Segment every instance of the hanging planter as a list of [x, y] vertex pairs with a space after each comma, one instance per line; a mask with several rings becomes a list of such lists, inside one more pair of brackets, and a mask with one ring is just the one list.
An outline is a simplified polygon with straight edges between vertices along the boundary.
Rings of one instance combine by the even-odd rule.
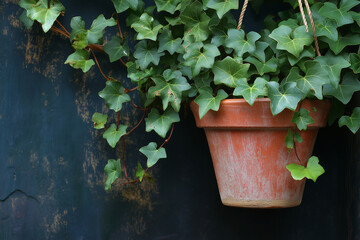
[[199, 116], [199, 107], [195, 102], [191, 102], [191, 108], [194, 114], [197, 127], [204, 128], [211, 154], [222, 203], [229, 206], [256, 208], [281, 208], [298, 206], [301, 202], [305, 183], [305, 179], [298, 181], [293, 179], [286, 166], [293, 163], [305, 166], [312, 153], [318, 130], [326, 125], [330, 105], [330, 101], [304, 100], [301, 107], [310, 111], [310, 116], [314, 119], [314, 123], [308, 125], [308, 130], [299, 132], [304, 141], [295, 144], [295, 148], [288, 150], [284, 141], [289, 129], [295, 129], [296, 125], [292, 121], [294, 111], [286, 110], [273, 117], [270, 108], [270, 98], [256, 99], [252, 107], [244, 99], [228, 99], [221, 102], [219, 111], [208, 111], [201, 120]]

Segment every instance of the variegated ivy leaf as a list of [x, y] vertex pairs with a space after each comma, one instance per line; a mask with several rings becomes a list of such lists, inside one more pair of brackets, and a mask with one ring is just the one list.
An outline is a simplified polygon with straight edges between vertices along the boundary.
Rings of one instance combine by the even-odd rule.
[[166, 109], [166, 111], [162, 114], [160, 114], [158, 110], [154, 108], [153, 108], [148, 116], [145, 120], [146, 124], [146, 130], [147, 132], [151, 132], [153, 130], [160, 136], [164, 138], [165, 138], [173, 123], [178, 122], [180, 121], [179, 114], [176, 112], [170, 107]]
[[136, 10], [141, 1], [137, 0], [112, 0], [113, 3], [117, 13], [120, 13], [125, 11], [129, 9], [130, 7], [132, 10]]
[[340, 55], [336, 56], [334, 55], [329, 51], [328, 51], [325, 56], [320, 56], [316, 58], [316, 61], [320, 63], [322, 68], [326, 71], [328, 79], [329, 79], [331, 85], [336, 88], [338, 85], [340, 81], [341, 70], [350, 66], [350, 64], [344, 57]]
[[312, 123], [314, 123], [314, 121], [310, 115], [309, 116], [309, 111], [305, 109], [301, 108], [300, 109], [299, 111], [294, 113], [292, 120], [292, 122], [296, 124], [298, 129], [301, 131], [302, 130], [307, 130], [307, 126]]
[[304, 50], [304, 46], [309, 46], [313, 41], [313, 36], [305, 30], [305, 26], [296, 27], [293, 31], [290, 27], [283, 25], [284, 26], [280, 26], [272, 31], [269, 37], [273, 39], [277, 42], [277, 44], [276, 48], [278, 49], [287, 51], [296, 57], [299, 57], [300, 53]]
[[235, 89], [233, 93], [234, 96], [242, 96], [251, 106], [253, 105], [255, 100], [260, 96], [267, 96], [267, 90], [266, 86], [267, 82], [265, 79], [259, 77], [253, 82], [255, 83], [251, 86], [248, 84], [246, 79], [241, 79], [236, 81], [236, 83], [237, 87]]
[[276, 72], [277, 68], [277, 60], [274, 58], [269, 59], [267, 62], [262, 62], [255, 58], [255, 57], [249, 56], [251, 57], [248, 57], [243, 61], [251, 63], [256, 67], [257, 71], [260, 76], [264, 75], [265, 73]]
[[239, 5], [239, 1], [235, 0], [208, 0], [206, 6], [207, 7], [216, 10], [217, 16], [221, 19], [224, 15], [225, 14], [232, 9], [238, 9]]
[[228, 37], [225, 42], [226, 47], [234, 49], [238, 57], [242, 57], [244, 53], [250, 52], [254, 52], [255, 50], [255, 42], [261, 37], [258, 33], [254, 32], [249, 32], [246, 37], [246, 40], [245, 37], [245, 32], [242, 30], [233, 29], [229, 29], [228, 32]]
[[125, 90], [120, 82], [112, 81], [108, 81], [106, 82], [106, 86], [100, 93], [99, 91], [99, 96], [105, 100], [107, 107], [108, 107], [116, 112], [120, 111], [122, 108], [122, 104], [131, 100], [129, 95], [125, 92]]
[[325, 2], [323, 6], [319, 11], [319, 14], [330, 19], [332, 19], [336, 21], [338, 26], [339, 27], [344, 25], [353, 23], [353, 20], [351, 16], [348, 12], [349, 8], [348, 9], [349, 5], [347, 4], [342, 4], [346, 1], [342, 1], [339, 8], [333, 3], [329, 2]]
[[323, 93], [324, 95], [333, 96], [335, 97], [344, 104], [346, 104], [351, 100], [353, 93], [360, 90], [360, 83], [357, 77], [357, 76], [352, 73], [349, 72], [344, 75], [342, 82], [335, 89], [332, 85], [328, 84], [324, 85]]
[[181, 104], [182, 98], [182, 93], [185, 91], [190, 89], [191, 87], [183, 76], [179, 76], [178, 78], [169, 80], [167, 81], [160, 77], [154, 77], [151, 79], [155, 82], [155, 86], [149, 88], [148, 92], [148, 96], [151, 98], [155, 98], [157, 96], [161, 98], [162, 100], [163, 109], [166, 110], [168, 107], [169, 102], [173, 108], [176, 112], [179, 112]]
[[305, 168], [304, 166], [293, 163], [286, 166], [286, 167], [290, 172], [292, 177], [296, 180], [301, 180], [305, 177], [312, 180], [316, 183], [317, 178], [325, 172], [324, 168], [319, 164], [319, 160], [317, 157], [313, 156], [308, 160], [307, 166]]
[[200, 72], [201, 68], [205, 68], [209, 69], [212, 68], [214, 63], [215, 57], [220, 55], [220, 52], [216, 46], [211, 44], [207, 44], [203, 46], [201, 42], [200, 44], [193, 44], [186, 48], [186, 52], [183, 56], [185, 61], [183, 64], [187, 66], [191, 67], [193, 77], [197, 76]]
[[210, 31], [208, 26], [210, 21], [210, 17], [203, 11], [203, 4], [197, 1], [194, 1], [194, 2], [186, 6], [186, 8], [182, 11], [181, 12], [180, 16], [181, 20], [185, 25], [185, 31], [186, 35], [192, 35], [195, 37], [196, 41], [204, 41], [208, 38]]
[[110, 190], [111, 188], [112, 183], [121, 176], [121, 166], [120, 159], [114, 160], [115, 159], [110, 159], [106, 165], [104, 169], [105, 173], [107, 174], [107, 178], [105, 184], [105, 190]]
[[220, 106], [220, 102], [228, 97], [228, 95], [225, 91], [221, 89], [218, 91], [216, 96], [214, 97], [211, 91], [206, 90], [202, 89], [199, 89], [199, 95], [195, 100], [195, 101], [199, 106], [199, 114], [200, 120], [209, 110], [218, 111]]
[[138, 20], [139, 21], [134, 22], [131, 26], [138, 33], [136, 39], [138, 40], [149, 39], [155, 41], [156, 41], [159, 30], [164, 26], [154, 21], [154, 17], [149, 16], [147, 13], [143, 13]]
[[322, 88], [325, 83], [326, 83], [327, 75], [319, 63], [314, 61], [308, 61], [304, 63], [305, 69], [304, 75], [300, 75], [299, 68], [295, 67], [291, 69], [289, 74], [286, 79], [286, 82], [292, 82], [296, 83], [297, 88], [302, 92], [304, 96], [308, 96], [310, 93], [315, 95], [319, 99], [323, 99]]
[[110, 62], [114, 62], [120, 59], [125, 56], [129, 56], [129, 49], [127, 41], [126, 41], [122, 43], [122, 42], [121, 38], [117, 36], [113, 36], [111, 40], [107, 43], [105, 44], [103, 48], [104, 50], [108, 55], [110, 59]]
[[279, 88], [279, 84], [276, 82], [271, 81], [267, 83], [268, 89], [268, 95], [271, 101], [270, 106], [273, 115], [276, 115], [281, 112], [286, 108], [291, 109], [289, 110], [295, 111], [296, 107], [299, 102], [304, 96], [302, 92], [296, 87], [296, 83], [287, 83], [283, 92], [281, 92]]
[[339, 34], [339, 37], [337, 41], [333, 41], [330, 39], [326, 38], [322, 38], [321, 40], [329, 44], [330, 49], [337, 55], [346, 47], [349, 46], [353, 46], [360, 45], [360, 34], [348, 34], [345, 36], [340, 36]]
[[316, 29], [316, 36], [319, 37], [323, 36], [328, 38], [333, 41], [337, 41], [338, 37], [337, 24], [335, 20], [330, 19], [326, 19], [324, 23], [321, 23], [317, 24]]
[[97, 129], [102, 129], [106, 126], [105, 125], [107, 122], [108, 115], [99, 113], [98, 114], [97, 112], [93, 114], [92, 119], [92, 120], [94, 124], [94, 128]]
[[170, 13], [173, 14], [176, 10], [178, 6], [178, 4], [183, 0], [155, 0], [155, 2], [158, 12], [165, 11]]
[[346, 126], [355, 134], [359, 129], [360, 125], [360, 107], [356, 107], [353, 111], [352, 115], [350, 117], [348, 116], [342, 116], [339, 120], [339, 127]]
[[352, 69], [354, 73], [360, 73], [360, 47], [359, 50], [358, 54], [352, 53], [351, 52], [350, 57], [351, 69]]
[[165, 28], [163, 32], [159, 37], [159, 47], [158, 52], [162, 52], [166, 50], [167, 51], [172, 55], [176, 52], [181, 45], [182, 41], [182, 39], [180, 38], [173, 39], [172, 35], [170, 30], [166, 29]]
[[69, 55], [65, 62], [65, 64], [69, 64], [72, 67], [76, 69], [82, 69], [83, 72], [87, 72], [95, 63], [92, 59], [89, 59], [90, 54], [89, 53], [89, 52], [85, 50], [80, 49]]
[[146, 146], [143, 147], [138, 150], [147, 157], [147, 167], [151, 167], [156, 164], [159, 159], [162, 159], [167, 157], [166, 152], [164, 148], [157, 149], [157, 145], [155, 142], [151, 142]]
[[157, 48], [156, 47], [152, 42], [148, 42], [148, 41], [143, 40], [136, 44], [135, 48], [134, 57], [137, 59], [136, 62], [140, 67], [142, 69], [146, 69], [150, 63], [153, 63], [154, 65], [158, 65], [160, 60], [160, 57], [164, 55], [164, 53], [163, 52], [159, 53]]
[[107, 140], [108, 144], [113, 148], [115, 148], [116, 145], [122, 136], [124, 136], [126, 133], [127, 126], [125, 125], [119, 125], [118, 129], [116, 125], [116, 124], [113, 123], [104, 133], [103, 136], [103, 138]]
[[57, 0], [37, 0], [39, 1], [31, 0], [20, 0], [19, 5], [23, 8], [27, 10], [27, 16], [29, 19], [38, 21], [42, 26], [42, 28], [44, 32], [48, 32], [62, 11], [65, 11], [65, 7]]
[[239, 63], [229, 56], [224, 59], [220, 61], [215, 62], [214, 67], [213, 65], [212, 71], [214, 74], [214, 82], [216, 85], [223, 84], [229, 87], [233, 88], [237, 86], [236, 81], [247, 77], [247, 72], [249, 68], [250, 64], [247, 64]]

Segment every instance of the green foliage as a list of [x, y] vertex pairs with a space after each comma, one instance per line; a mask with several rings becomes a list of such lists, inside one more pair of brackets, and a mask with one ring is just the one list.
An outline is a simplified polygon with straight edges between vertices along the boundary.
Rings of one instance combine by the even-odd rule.
[[157, 148], [157, 144], [153, 142], [152, 142], [147, 145], [148, 146], [141, 147], [139, 151], [147, 157], [147, 167], [149, 167], [149, 168], [156, 164], [159, 159], [165, 158], [167, 157], [166, 152], [164, 148]]
[[295, 111], [297, 105], [302, 98], [303, 97], [303, 93], [296, 87], [296, 83], [290, 83], [286, 85], [286, 87], [283, 92], [280, 91], [278, 82], [267, 82], [268, 90], [268, 95], [271, 101], [270, 107], [273, 115], [276, 115], [281, 112], [286, 108], [291, 109], [289, 110]]
[[199, 106], [199, 114], [200, 120], [209, 110], [218, 111], [220, 106], [220, 102], [228, 97], [228, 94], [223, 90], [222, 89], [218, 91], [217, 95], [214, 97], [212, 93], [206, 90], [200, 89], [199, 92], [200, 92], [199, 96], [195, 99], [195, 101]]
[[116, 145], [122, 136], [124, 136], [126, 133], [127, 126], [125, 125], [119, 125], [119, 127], [115, 126], [117, 125], [113, 123], [104, 133], [103, 136], [103, 138], [107, 140], [108, 144], [113, 148], [115, 148]]
[[136, 176], [139, 180], [140, 182], [142, 181], [144, 176], [145, 176], [145, 171], [142, 167], [140, 163], [138, 163], [138, 167], [136, 172]]
[[155, 19], [147, 14], [148, 13], [144, 13], [140, 16], [139, 20], [132, 24], [131, 27], [135, 29], [136, 32], [138, 32], [136, 39], [138, 40], [149, 39], [154, 41], [158, 38], [157, 37], [159, 30], [163, 27], [161, 24], [157, 24], [154, 20]]
[[92, 119], [92, 120], [94, 124], [94, 128], [97, 129], [102, 129], [104, 128], [106, 123], [107, 123], [108, 115], [99, 113], [98, 114], [97, 112], [93, 114]]
[[294, 113], [292, 120], [292, 122], [296, 124], [298, 129], [301, 130], [307, 130], [307, 126], [312, 123], [314, 123], [314, 121], [309, 114], [309, 111], [305, 109], [301, 108], [300, 109], [299, 111]]
[[255, 100], [260, 96], [266, 96], [267, 94], [267, 90], [265, 86], [268, 83], [265, 79], [258, 77], [251, 86], [248, 83], [246, 79], [241, 79], [236, 82], [237, 87], [235, 89], [233, 93], [234, 96], [241, 96], [252, 106]]
[[170, 129], [172, 124], [176, 122], [179, 122], [180, 120], [178, 113], [174, 111], [170, 106], [163, 114], [160, 114], [158, 110], [154, 108], [152, 110], [148, 116], [149, 117], [145, 119], [146, 123], [146, 131], [149, 132], [153, 130], [160, 136], [164, 138], [165, 138], [167, 133]]
[[85, 50], [80, 49], [69, 55], [65, 62], [65, 64], [69, 64], [71, 66], [76, 69], [80, 69], [84, 72], [86, 72], [96, 63], [91, 59], [89, 59], [90, 54], [89, 52]]
[[312, 180], [316, 183], [317, 178], [325, 172], [324, 168], [319, 164], [319, 160], [317, 157], [313, 156], [308, 160], [307, 166], [305, 167], [301, 165], [295, 164], [293, 163], [286, 166], [286, 167], [290, 172], [292, 176], [295, 180], [301, 180], [306, 177], [307, 178]]
[[224, 60], [220, 61], [217, 61], [212, 69], [212, 71], [214, 74], [214, 82], [216, 85], [223, 84], [229, 87], [233, 88], [237, 86], [236, 82], [239, 80], [244, 79], [246, 82], [247, 74], [248, 70], [250, 66], [250, 64], [243, 64], [234, 60], [234, 59], [228, 56]]
[[112, 81], [108, 81], [106, 82], [106, 86], [100, 93], [99, 91], [99, 96], [105, 100], [106, 104], [110, 109], [115, 111], [116, 112], [120, 111], [122, 108], [123, 103], [128, 102], [131, 100], [129, 95], [125, 92], [125, 90], [120, 82]]
[[110, 159], [106, 165], [104, 169], [105, 173], [107, 174], [107, 178], [105, 184], [105, 190], [110, 190], [111, 188], [112, 183], [121, 176], [121, 168], [120, 159], [114, 160], [115, 159]]
[[356, 107], [351, 115], [352, 116], [342, 116], [339, 120], [339, 127], [346, 126], [355, 134], [358, 130], [360, 126], [360, 107]]
[[122, 58], [122, 57], [129, 56], [129, 48], [126, 41], [123, 45], [122, 42], [122, 41], [120, 37], [114, 36], [109, 42], [105, 44], [103, 48], [105, 52], [109, 55], [110, 61], [110, 62], [114, 62]]

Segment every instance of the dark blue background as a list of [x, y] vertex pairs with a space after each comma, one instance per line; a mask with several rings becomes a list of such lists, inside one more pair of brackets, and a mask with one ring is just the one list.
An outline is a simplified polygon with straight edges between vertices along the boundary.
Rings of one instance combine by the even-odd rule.
[[[106, 112], [103, 101], [97, 94], [104, 86], [104, 80], [94, 66], [86, 75], [63, 64], [72, 50], [67, 40], [53, 33], [44, 34], [38, 26], [34, 26], [29, 33], [18, 19], [22, 11], [16, 4], [17, 0], [3, 0], [0, 4], [0, 141], [0, 239], [8, 240], [29, 239], [181, 239], [231, 239], [259, 240], [266, 239], [286, 240], [339, 239], [360, 239], [360, 167], [359, 136], [352, 136], [347, 129], [327, 128], [320, 131], [314, 154], [319, 157], [327, 172], [315, 183], [307, 181], [302, 205], [298, 208], [274, 210], [260, 210], [225, 207], [221, 204], [206, 139], [202, 130], [195, 127], [193, 117], [186, 109], [182, 113], [182, 122], [175, 126], [173, 139], [165, 146], [169, 157], [160, 161], [150, 172], [155, 177], [155, 182], [122, 187], [118, 183], [108, 192], [103, 191], [105, 176], [103, 170], [107, 160], [121, 155], [121, 149], [112, 150], [102, 138], [100, 132], [92, 129], [91, 116], [95, 111]], [[111, 1], [81, 0], [74, 1], [62, 0], [67, 9], [66, 16], [60, 20], [68, 27], [72, 16], [82, 15], [88, 24], [101, 13], [110, 18], [114, 10]], [[127, 161], [132, 175], [138, 160], [145, 162], [145, 158], [136, 150], [151, 141], [162, 142], [153, 134], [145, 134], [143, 124], [127, 141]], [[98, 53], [103, 70], [119, 80], [126, 81], [126, 71], [120, 63], [110, 64], [106, 56]], [[248, 9], [244, 21], [247, 29], [261, 29], [264, 11], [258, 16]], [[128, 105], [122, 113], [122, 123], [132, 126], [140, 119], [141, 114]], [[272, 3], [262, 8], [268, 12], [275, 9]], [[129, 30], [123, 25], [125, 31]]]

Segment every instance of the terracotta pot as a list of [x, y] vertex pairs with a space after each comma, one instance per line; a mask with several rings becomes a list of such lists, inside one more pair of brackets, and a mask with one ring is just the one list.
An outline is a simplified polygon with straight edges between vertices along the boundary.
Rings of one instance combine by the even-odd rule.
[[[284, 142], [288, 129], [297, 127], [291, 121], [294, 113], [287, 109], [273, 117], [270, 108], [270, 100], [266, 98], [256, 100], [252, 108], [244, 99], [228, 99], [222, 101], [218, 112], [210, 111], [200, 120], [198, 112], [198, 106], [195, 102], [191, 102], [191, 108], [195, 117], [197, 127], [204, 128], [210, 149], [221, 198], [223, 204], [229, 206], [256, 208], [277, 208], [292, 207], [300, 205], [306, 180], [295, 181], [285, 166], [291, 163], [295, 163], [305, 165], [312, 154], [314, 144], [319, 128], [326, 126], [327, 119], [331, 101], [303, 100], [301, 107], [310, 111], [310, 116], [316, 121], [308, 126], [308, 131], [301, 131], [302, 143], [296, 143], [296, 150], [301, 162], [297, 158], [294, 150], [289, 151], [286, 147]], [[314, 106], [317, 111], [312, 111]]]

